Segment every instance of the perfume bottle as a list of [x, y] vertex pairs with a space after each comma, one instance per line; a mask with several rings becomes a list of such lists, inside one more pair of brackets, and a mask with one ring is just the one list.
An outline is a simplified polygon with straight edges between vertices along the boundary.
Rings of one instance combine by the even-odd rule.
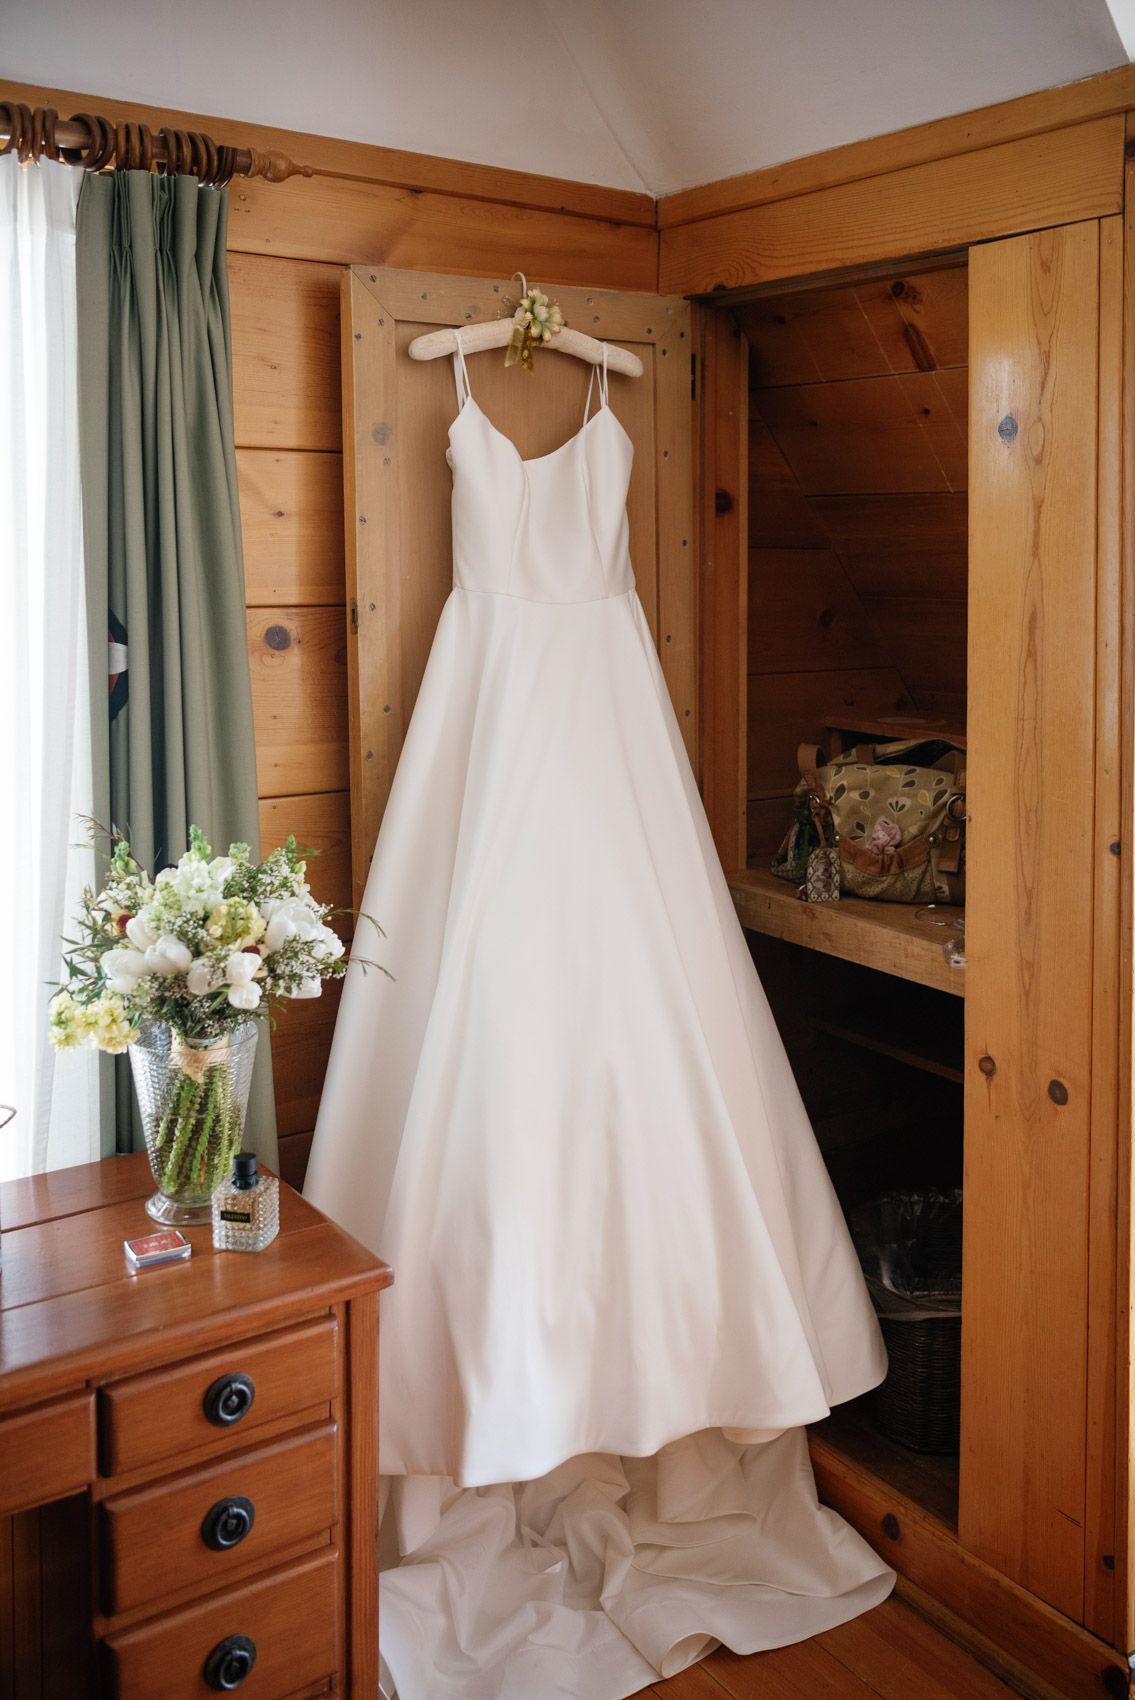
[[220, 1186], [212, 1196], [213, 1246], [220, 1250], [261, 1251], [269, 1245], [279, 1232], [279, 1182], [273, 1175], [259, 1175], [255, 1153], [241, 1151], [236, 1156], [231, 1179]]

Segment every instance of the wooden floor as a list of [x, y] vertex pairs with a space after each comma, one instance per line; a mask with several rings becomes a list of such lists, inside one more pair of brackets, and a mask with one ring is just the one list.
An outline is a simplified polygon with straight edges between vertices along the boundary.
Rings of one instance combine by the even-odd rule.
[[893, 1597], [848, 1624], [797, 1645], [742, 1658], [720, 1649], [697, 1666], [641, 1692], [640, 1700], [653, 1695], [659, 1700], [1010, 1700], [1016, 1693], [905, 1604]]

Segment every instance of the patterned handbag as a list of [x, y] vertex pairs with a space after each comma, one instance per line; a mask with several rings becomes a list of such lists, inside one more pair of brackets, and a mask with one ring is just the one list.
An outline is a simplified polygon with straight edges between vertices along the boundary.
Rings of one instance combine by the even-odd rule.
[[[827, 763], [816, 745], [801, 745], [797, 753], [801, 779], [795, 797], [798, 821], [803, 810], [813, 823], [830, 814], [838, 853], [841, 885], [846, 894], [881, 900], [912, 903], [964, 902], [965, 756], [956, 746], [940, 754], [941, 744], [929, 748], [924, 739], [874, 746], [858, 746]], [[782, 872], [787, 839], [773, 864], [773, 872]], [[920, 765], [918, 755], [933, 757], [931, 764]], [[822, 828], [817, 828], [817, 841], [823, 843]]]

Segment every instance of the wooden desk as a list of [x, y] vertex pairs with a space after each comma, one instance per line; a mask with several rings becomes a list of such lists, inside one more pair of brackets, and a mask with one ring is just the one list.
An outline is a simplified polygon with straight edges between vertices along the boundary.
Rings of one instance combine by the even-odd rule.
[[289, 1188], [281, 1186], [281, 1235], [263, 1254], [214, 1253], [209, 1229], [190, 1229], [191, 1260], [130, 1275], [121, 1242], [154, 1228], [142, 1206], [153, 1186], [144, 1154], [63, 1170], [0, 1188], [0, 1700], [200, 1700], [235, 1689], [250, 1700], [303, 1700], [322, 1695], [371, 1700], [377, 1695], [377, 1412], [378, 1296], [392, 1272]]

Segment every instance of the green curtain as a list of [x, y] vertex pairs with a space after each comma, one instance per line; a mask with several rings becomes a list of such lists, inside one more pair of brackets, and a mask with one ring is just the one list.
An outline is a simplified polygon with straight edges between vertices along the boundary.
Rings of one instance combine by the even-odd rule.
[[[232, 408], [231, 347], [226, 258], [228, 191], [203, 188], [192, 178], [119, 171], [85, 178], [76, 217], [81, 458], [96, 771], [102, 782], [100, 818], [127, 832], [139, 861], [156, 871], [186, 851], [190, 824], [198, 825], [219, 851], [240, 840], [258, 850], [258, 807]], [[275, 1167], [276, 1141], [267, 1028], [261, 1030], [246, 1142]], [[119, 1059], [104, 1125], [104, 1151], [137, 1149], [140, 1141], [124, 1059]], [[115, 678], [122, 651], [115, 651], [107, 703], [107, 638], [125, 647], [125, 673]]]

